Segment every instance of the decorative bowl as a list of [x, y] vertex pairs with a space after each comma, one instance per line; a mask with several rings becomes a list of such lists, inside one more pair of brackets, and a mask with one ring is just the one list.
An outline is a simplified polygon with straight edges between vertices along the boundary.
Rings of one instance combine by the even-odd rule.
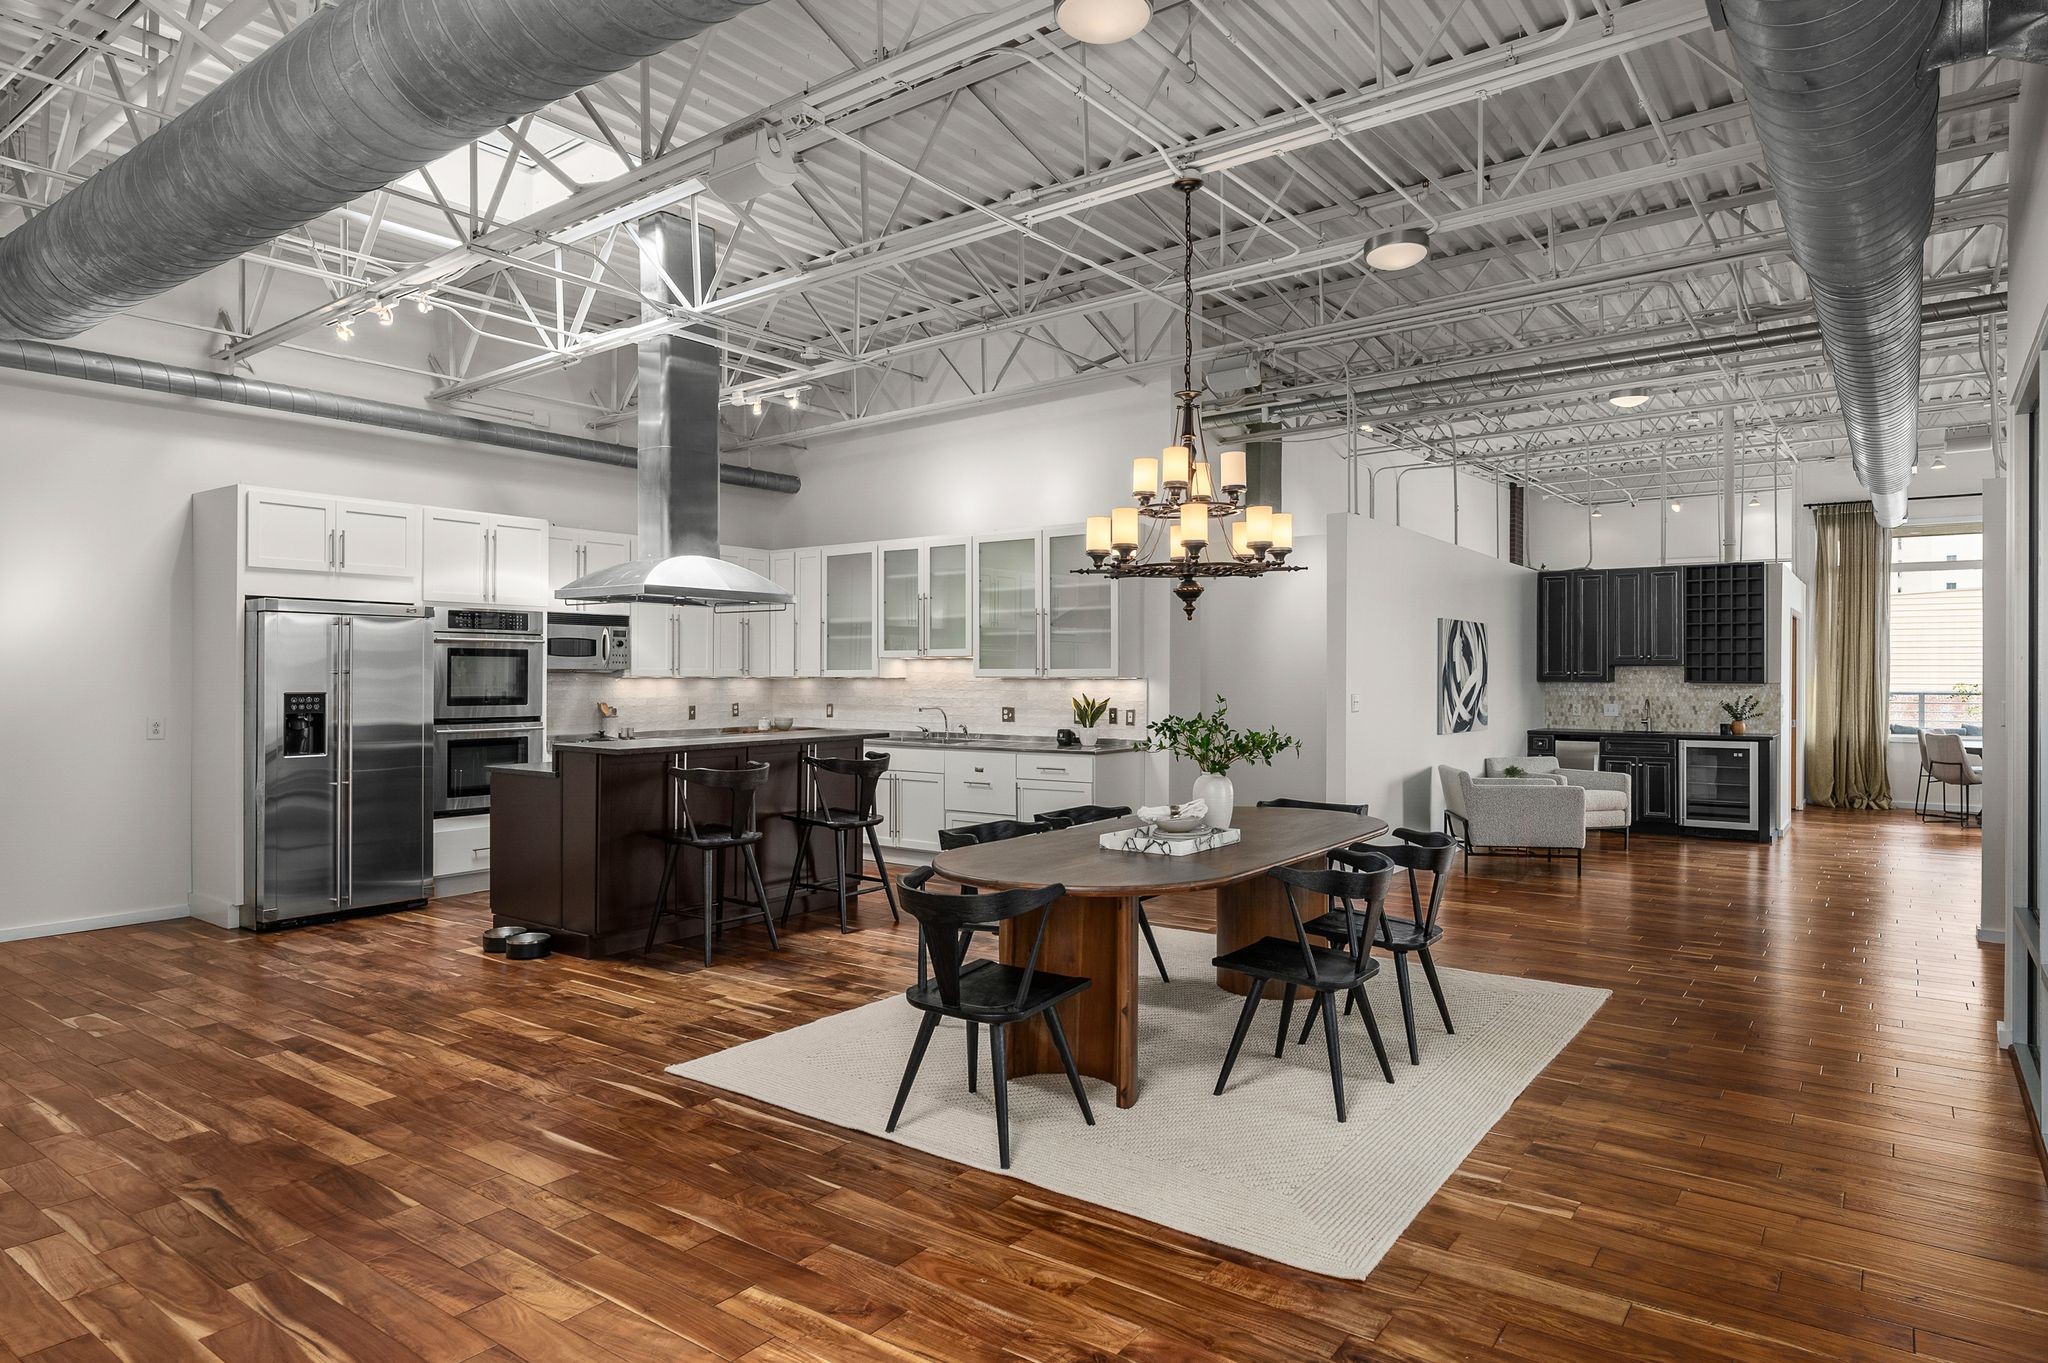
[[1154, 825], [1159, 831], [1172, 834], [1181, 834], [1194, 832], [1202, 826], [1204, 814], [1181, 814], [1177, 805], [1173, 812], [1159, 817], [1154, 821]]
[[795, 721], [792, 717], [774, 717], [769, 719], [769, 728], [774, 731], [788, 731], [793, 729]]

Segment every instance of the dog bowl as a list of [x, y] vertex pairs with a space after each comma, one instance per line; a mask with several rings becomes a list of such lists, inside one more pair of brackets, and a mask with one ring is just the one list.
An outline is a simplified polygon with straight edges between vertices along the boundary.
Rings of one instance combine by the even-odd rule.
[[551, 935], [545, 932], [526, 931], [507, 938], [504, 949], [508, 960], [529, 960], [544, 957], [550, 954]]
[[531, 931], [521, 926], [508, 926], [495, 926], [482, 934], [482, 943], [484, 951], [491, 954], [504, 954], [507, 950], [507, 941], [511, 938]]
[[1172, 834], [1182, 834], [1194, 832], [1201, 827], [1205, 815], [1199, 814], [1189, 815], [1177, 812], [1155, 819], [1155, 827], [1160, 831]]

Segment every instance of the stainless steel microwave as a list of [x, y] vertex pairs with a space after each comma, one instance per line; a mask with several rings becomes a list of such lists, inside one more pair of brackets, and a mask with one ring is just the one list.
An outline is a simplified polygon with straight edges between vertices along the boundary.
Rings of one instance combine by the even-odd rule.
[[628, 616], [561, 612], [552, 612], [547, 615], [547, 670], [620, 674], [627, 670], [630, 659], [630, 632]]

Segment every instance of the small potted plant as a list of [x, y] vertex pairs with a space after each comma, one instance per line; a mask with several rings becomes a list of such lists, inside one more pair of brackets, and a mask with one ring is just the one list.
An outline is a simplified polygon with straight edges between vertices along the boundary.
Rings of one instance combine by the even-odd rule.
[[1235, 729], [1227, 723], [1227, 701], [1219, 694], [1215, 710], [1188, 717], [1170, 716], [1149, 724], [1142, 750], [1163, 752], [1193, 762], [1201, 772], [1194, 782], [1193, 797], [1208, 805], [1207, 824], [1214, 829], [1230, 828], [1234, 809], [1234, 789], [1229, 774], [1234, 765], [1255, 761], [1270, 766], [1274, 758], [1286, 752], [1302, 752], [1302, 740], [1281, 734], [1275, 727], [1263, 731]]
[[1109, 698], [1092, 698], [1083, 693], [1071, 698], [1071, 709], [1074, 721], [1080, 730], [1080, 740], [1083, 746], [1094, 747], [1097, 743], [1095, 728], [1109, 711], [1110, 703]]
[[1732, 735], [1743, 735], [1746, 731], [1746, 721], [1759, 715], [1763, 709], [1757, 695], [1751, 694], [1734, 701], [1724, 701], [1721, 706], [1729, 721], [1724, 727], [1726, 732]]

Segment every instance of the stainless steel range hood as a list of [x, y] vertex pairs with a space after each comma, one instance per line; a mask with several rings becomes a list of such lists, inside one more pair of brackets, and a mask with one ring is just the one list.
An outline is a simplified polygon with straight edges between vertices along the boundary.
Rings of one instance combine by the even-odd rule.
[[[643, 556], [633, 561], [588, 574], [558, 589], [556, 596], [567, 601], [618, 603], [644, 602], [732, 609], [789, 607], [794, 595], [767, 578], [721, 559], [718, 434], [719, 350], [688, 335], [666, 335], [639, 346], [638, 534]], [[670, 300], [688, 307], [694, 300], [683, 291], [701, 292], [714, 273], [716, 257], [711, 233], [672, 215], [658, 214], [637, 223], [645, 315], [667, 316]]]

